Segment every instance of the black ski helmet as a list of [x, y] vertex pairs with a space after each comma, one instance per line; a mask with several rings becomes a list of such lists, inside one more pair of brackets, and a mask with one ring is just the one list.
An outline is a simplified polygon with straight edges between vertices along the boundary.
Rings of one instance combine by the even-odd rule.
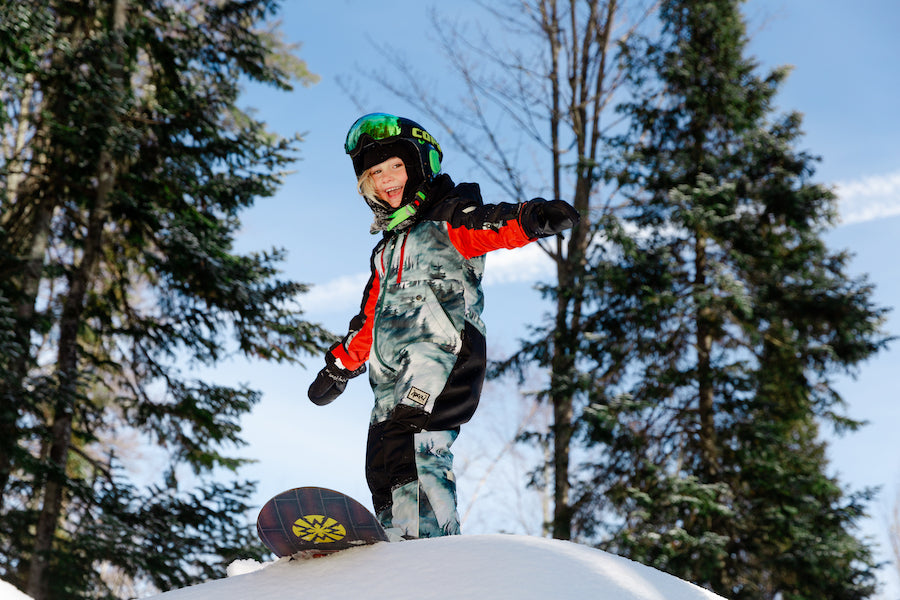
[[[399, 156], [408, 167], [407, 173], [411, 180], [416, 183], [415, 187], [433, 179], [441, 171], [442, 152], [438, 143], [422, 126], [412, 120], [385, 113], [371, 113], [361, 117], [353, 124], [348, 132], [344, 145], [345, 151], [351, 157], [357, 178], [370, 167], [394, 156]], [[415, 172], [410, 172], [409, 167], [415, 168]]]

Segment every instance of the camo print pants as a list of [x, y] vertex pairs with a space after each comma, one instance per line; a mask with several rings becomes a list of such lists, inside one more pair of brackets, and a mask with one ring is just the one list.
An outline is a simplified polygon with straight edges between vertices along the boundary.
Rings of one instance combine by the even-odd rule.
[[366, 474], [377, 516], [385, 528], [408, 538], [424, 538], [460, 534], [460, 528], [457, 510], [456, 484], [452, 469], [453, 454], [449, 449], [458, 436], [458, 430], [414, 432], [392, 421], [386, 421], [371, 426], [369, 433]]

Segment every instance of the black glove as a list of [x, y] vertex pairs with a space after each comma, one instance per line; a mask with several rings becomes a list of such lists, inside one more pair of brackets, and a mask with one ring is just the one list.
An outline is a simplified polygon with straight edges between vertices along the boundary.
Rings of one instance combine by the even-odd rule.
[[532, 238], [541, 238], [554, 235], [572, 227], [580, 220], [580, 215], [570, 204], [562, 200], [546, 200], [542, 198], [536, 198], [522, 204], [519, 215], [519, 222], [526, 234]]
[[331, 351], [338, 345], [336, 343], [326, 354], [326, 366], [318, 373], [316, 378], [309, 388], [308, 397], [313, 403], [319, 406], [327, 405], [335, 399], [344, 391], [347, 381], [365, 372], [367, 367], [363, 364], [353, 372], [338, 365]]

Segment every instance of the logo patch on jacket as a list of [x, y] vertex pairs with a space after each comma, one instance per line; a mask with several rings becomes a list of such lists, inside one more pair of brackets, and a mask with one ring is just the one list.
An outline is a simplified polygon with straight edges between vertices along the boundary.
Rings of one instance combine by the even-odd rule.
[[412, 387], [407, 394], [406, 398], [420, 405], [425, 405], [430, 397], [428, 393], [415, 387]]

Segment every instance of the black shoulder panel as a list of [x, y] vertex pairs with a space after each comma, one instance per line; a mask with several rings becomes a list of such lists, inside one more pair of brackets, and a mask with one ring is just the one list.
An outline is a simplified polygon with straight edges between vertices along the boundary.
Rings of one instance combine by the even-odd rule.
[[520, 206], [516, 204], [504, 203], [484, 205], [478, 184], [472, 183], [462, 183], [457, 185], [442, 199], [430, 204], [421, 216], [423, 220], [441, 221], [448, 222], [452, 228], [465, 227], [471, 230], [492, 229], [497, 230], [509, 221], [517, 218]]

